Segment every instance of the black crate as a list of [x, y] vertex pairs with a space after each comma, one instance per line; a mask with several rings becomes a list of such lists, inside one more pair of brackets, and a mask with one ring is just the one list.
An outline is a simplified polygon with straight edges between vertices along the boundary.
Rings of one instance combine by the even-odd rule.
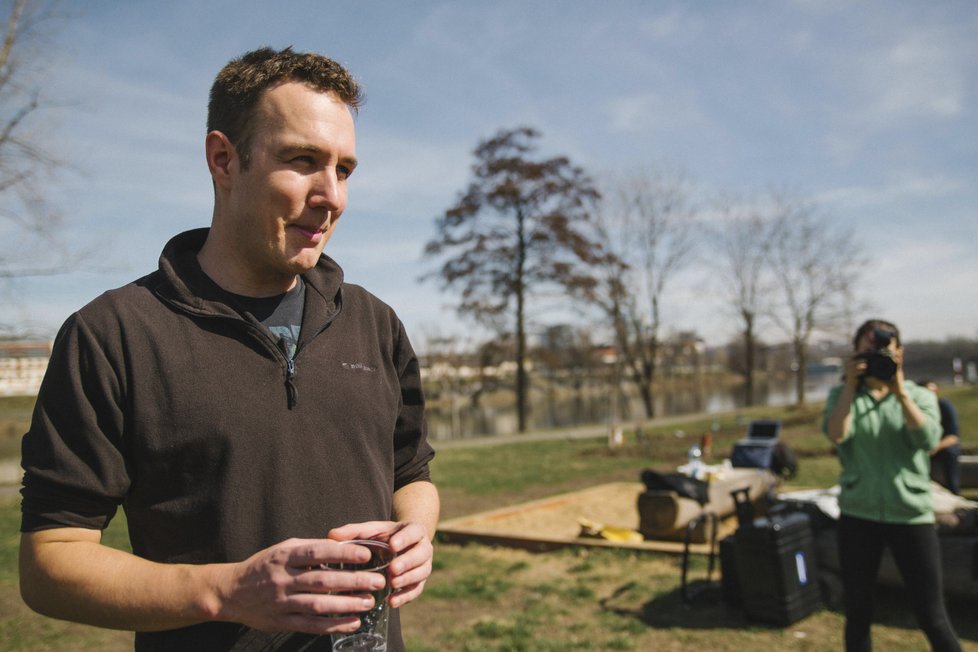
[[736, 532], [734, 547], [736, 567], [742, 605], [748, 619], [784, 626], [797, 621], [818, 609], [821, 603], [815, 547], [809, 517], [802, 513], [791, 513], [784, 516], [758, 519], [749, 525], [741, 527]]
[[740, 607], [742, 602], [736, 563], [736, 535], [730, 535], [719, 541], [719, 552], [721, 571], [721, 593], [724, 603], [733, 607]]

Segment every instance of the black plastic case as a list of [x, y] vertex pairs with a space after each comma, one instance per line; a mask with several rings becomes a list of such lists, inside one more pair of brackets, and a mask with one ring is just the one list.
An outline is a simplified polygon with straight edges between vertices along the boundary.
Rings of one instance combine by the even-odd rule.
[[741, 604], [748, 619], [784, 626], [795, 622], [820, 608], [821, 602], [815, 546], [809, 516], [797, 512], [775, 517], [755, 519], [750, 525], [742, 526], [737, 530], [733, 544]]

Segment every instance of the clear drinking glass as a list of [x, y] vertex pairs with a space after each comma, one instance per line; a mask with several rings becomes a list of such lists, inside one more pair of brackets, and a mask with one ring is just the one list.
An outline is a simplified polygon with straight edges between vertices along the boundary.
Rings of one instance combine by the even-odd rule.
[[388, 567], [394, 555], [389, 545], [385, 542], [373, 540], [360, 539], [341, 542], [343, 544], [354, 544], [370, 549], [371, 559], [364, 563], [345, 563], [329, 564], [329, 568], [354, 571], [368, 571], [380, 573], [385, 577], [385, 587], [373, 592], [374, 606], [369, 611], [357, 613], [361, 622], [360, 628], [355, 632], [348, 634], [332, 634], [332, 644], [334, 652], [386, 652], [389, 613], [390, 609], [387, 599], [391, 591], [389, 580]]

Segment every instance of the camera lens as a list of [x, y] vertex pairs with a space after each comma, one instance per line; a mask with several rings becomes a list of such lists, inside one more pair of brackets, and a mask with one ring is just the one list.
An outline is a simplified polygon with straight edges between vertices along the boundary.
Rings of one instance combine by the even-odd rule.
[[873, 340], [874, 346], [878, 349], [884, 349], [888, 348], [895, 334], [892, 330], [881, 328], [876, 328], [873, 332]]
[[895, 376], [897, 365], [894, 359], [886, 352], [876, 351], [865, 356], [867, 363], [867, 368], [865, 375], [870, 376], [885, 381], [889, 381]]

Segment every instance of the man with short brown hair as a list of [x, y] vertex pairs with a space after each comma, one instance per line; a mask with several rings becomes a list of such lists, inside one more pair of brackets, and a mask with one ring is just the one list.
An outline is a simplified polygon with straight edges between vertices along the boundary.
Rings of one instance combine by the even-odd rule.
[[[205, 152], [216, 195], [211, 227], [179, 234], [166, 245], [156, 272], [100, 297], [70, 317], [59, 333], [23, 450], [24, 477], [20, 591], [30, 607], [49, 616], [105, 627], [135, 630], [138, 650], [330, 650], [330, 634], [355, 631], [382, 578], [374, 573], [324, 570], [322, 564], [365, 561], [366, 550], [339, 542], [359, 538], [384, 538], [398, 555], [390, 565], [391, 607], [398, 607], [420, 596], [430, 572], [439, 501], [427, 467], [434, 453], [427, 441], [418, 362], [394, 310], [361, 288], [344, 282], [341, 268], [322, 252], [346, 206], [348, 181], [357, 164], [352, 111], [360, 104], [360, 89], [342, 67], [323, 56], [261, 48], [229, 63], [212, 88]], [[133, 554], [102, 546], [101, 534], [120, 505], [126, 510]], [[392, 616], [390, 650], [403, 650], [397, 618]]]

